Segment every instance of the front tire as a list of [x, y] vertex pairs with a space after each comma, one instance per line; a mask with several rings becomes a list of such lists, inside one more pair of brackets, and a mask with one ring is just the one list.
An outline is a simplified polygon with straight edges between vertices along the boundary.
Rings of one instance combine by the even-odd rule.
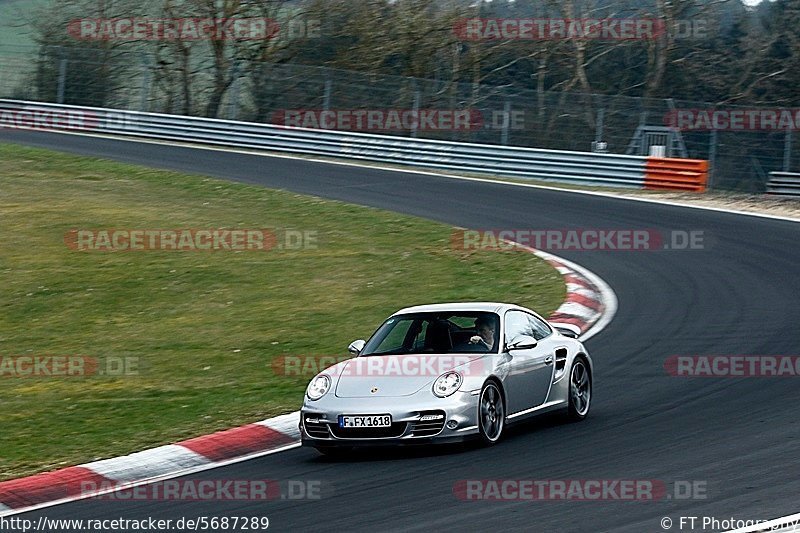
[[499, 441], [502, 435], [505, 423], [505, 413], [503, 397], [496, 382], [492, 381], [488, 381], [483, 387], [479, 396], [478, 405], [478, 423], [479, 433], [482, 443], [487, 446], [492, 445]]
[[575, 421], [580, 421], [585, 419], [588, 414], [591, 403], [592, 395], [592, 378], [587, 361], [582, 356], [575, 359], [570, 371], [569, 386], [568, 419]]

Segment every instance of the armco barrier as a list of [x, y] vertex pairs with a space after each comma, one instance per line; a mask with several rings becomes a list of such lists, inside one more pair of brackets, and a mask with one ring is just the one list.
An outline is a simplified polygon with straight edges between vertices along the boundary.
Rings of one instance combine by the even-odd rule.
[[644, 189], [677, 190], [686, 190], [700, 192], [706, 191], [708, 179], [709, 163], [705, 160], [647, 157], [646, 170]]
[[[0, 128], [44, 129], [165, 140], [287, 153], [296, 153], [412, 166], [418, 168], [488, 174], [505, 177], [545, 180], [604, 186], [641, 188], [646, 186], [649, 166], [653, 158], [623, 155], [549, 150], [428, 140], [391, 136], [301, 128], [193, 117], [0, 99]], [[686, 175], [691, 172], [680, 166], [680, 159], [666, 159], [670, 166], [657, 168], [659, 183], [670, 183], [670, 189], [704, 190]]]
[[771, 194], [800, 197], [800, 173], [782, 172], [770, 172], [770, 178], [767, 184], [767, 193]]

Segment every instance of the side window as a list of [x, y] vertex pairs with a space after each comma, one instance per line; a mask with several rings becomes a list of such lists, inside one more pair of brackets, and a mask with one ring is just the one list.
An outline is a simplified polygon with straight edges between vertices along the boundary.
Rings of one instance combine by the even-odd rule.
[[533, 331], [527, 314], [520, 311], [512, 311], [507, 312], [505, 316], [505, 334], [507, 341], [511, 341], [521, 335], [533, 336]]
[[528, 320], [533, 333], [532, 335], [537, 341], [543, 339], [548, 336], [552, 333], [551, 328], [543, 321], [536, 317], [532, 315], [527, 315]]

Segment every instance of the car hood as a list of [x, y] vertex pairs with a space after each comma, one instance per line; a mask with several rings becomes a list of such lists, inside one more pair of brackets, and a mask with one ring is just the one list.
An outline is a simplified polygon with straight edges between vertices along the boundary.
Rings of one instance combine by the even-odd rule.
[[480, 358], [488, 354], [448, 354], [444, 355], [428, 354], [373, 356], [359, 357], [342, 362], [328, 369], [326, 373], [333, 375], [336, 380], [335, 395], [341, 398], [370, 397], [388, 397], [409, 396], [423, 388], [432, 386], [434, 380], [442, 374]]

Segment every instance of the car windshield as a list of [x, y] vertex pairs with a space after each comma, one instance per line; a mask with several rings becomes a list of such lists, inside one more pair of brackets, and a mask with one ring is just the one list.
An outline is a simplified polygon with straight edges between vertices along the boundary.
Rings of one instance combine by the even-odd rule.
[[448, 313], [418, 313], [392, 316], [385, 321], [366, 344], [359, 356], [368, 356], [425, 353], [434, 354], [469, 353], [498, 353], [499, 317], [496, 313], [482, 312], [450, 312]]

